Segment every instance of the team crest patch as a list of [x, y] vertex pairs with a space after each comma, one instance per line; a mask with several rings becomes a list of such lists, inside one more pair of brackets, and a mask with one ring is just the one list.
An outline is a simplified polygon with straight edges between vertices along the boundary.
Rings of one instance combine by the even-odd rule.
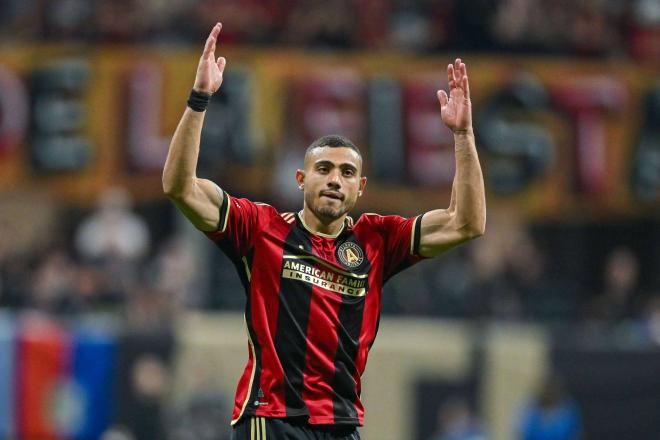
[[361, 265], [364, 260], [364, 253], [362, 249], [356, 244], [352, 242], [346, 242], [337, 247], [337, 258], [345, 267], [350, 268], [355, 268]]

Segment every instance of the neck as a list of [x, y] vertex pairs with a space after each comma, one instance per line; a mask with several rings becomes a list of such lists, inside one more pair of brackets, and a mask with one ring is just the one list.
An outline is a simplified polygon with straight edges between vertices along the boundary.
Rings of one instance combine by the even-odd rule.
[[324, 218], [320, 218], [310, 209], [305, 206], [300, 214], [302, 218], [305, 227], [313, 233], [335, 236], [341, 232], [346, 214], [336, 219], [328, 220]]

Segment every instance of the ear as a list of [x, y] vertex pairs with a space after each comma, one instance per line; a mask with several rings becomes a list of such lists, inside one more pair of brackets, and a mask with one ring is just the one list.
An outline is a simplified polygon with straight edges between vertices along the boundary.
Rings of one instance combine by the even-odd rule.
[[299, 169], [297, 169], [295, 175], [296, 180], [299, 188], [302, 190], [304, 186], [304, 183], [305, 173], [303, 170]]
[[360, 180], [358, 192], [358, 197], [362, 196], [363, 193], [365, 189], [367, 182], [367, 177], [361, 177]]

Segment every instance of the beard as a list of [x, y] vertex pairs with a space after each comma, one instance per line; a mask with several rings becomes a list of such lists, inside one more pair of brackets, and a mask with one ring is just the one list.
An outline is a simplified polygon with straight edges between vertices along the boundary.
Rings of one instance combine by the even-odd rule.
[[313, 209], [314, 212], [318, 217], [333, 220], [339, 219], [342, 215], [346, 214], [350, 210], [346, 206], [342, 206], [338, 208], [333, 208], [329, 206], [316, 207], [316, 205]]
[[319, 218], [329, 220], [335, 220], [339, 218], [348, 213], [355, 203], [355, 201], [344, 200], [346, 202], [336, 207], [326, 205], [318, 206], [318, 200], [314, 200], [314, 197], [310, 195], [306, 201], [307, 206], [311, 208], [312, 212]]

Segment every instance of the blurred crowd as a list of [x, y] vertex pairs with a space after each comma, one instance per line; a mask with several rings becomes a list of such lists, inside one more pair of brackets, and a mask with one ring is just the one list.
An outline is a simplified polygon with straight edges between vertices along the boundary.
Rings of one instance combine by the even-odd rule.
[[174, 233], [162, 240], [154, 240], [147, 223], [143, 217], [133, 212], [131, 196], [125, 188], [111, 187], [101, 194], [95, 210], [78, 217], [69, 213], [62, 213], [58, 207], [41, 209], [39, 213], [41, 219], [50, 217], [48, 229], [55, 232], [32, 240], [26, 237], [41, 234], [42, 223], [30, 220], [15, 203], [5, 201], [3, 209], [7, 215], [2, 218], [3, 236], [0, 242], [0, 305], [19, 310], [35, 310], [62, 316], [83, 314], [90, 312], [111, 312], [125, 311], [127, 322], [138, 330], [144, 328], [151, 331], [171, 324], [171, 319], [181, 308], [193, 305], [201, 290], [193, 254], [180, 237]]
[[636, 252], [626, 245], [617, 245], [607, 250], [602, 262], [586, 262], [579, 270], [586, 271], [595, 263], [601, 278], [587, 284], [561, 266], [563, 262], [551, 262], [550, 258], [568, 258], [562, 255], [550, 255], [557, 250], [542, 249], [535, 239], [529, 226], [492, 215], [489, 219], [488, 235], [441, 257], [441, 261], [431, 260], [415, 266], [392, 280], [385, 295], [385, 309], [398, 313], [467, 317], [477, 320], [490, 319], [520, 321], [539, 321], [548, 323], [575, 322], [597, 322], [618, 323], [642, 317], [651, 308], [658, 292], [641, 287], [640, 279], [640, 262]]
[[374, 49], [423, 52], [452, 50], [501, 51], [639, 58], [657, 61], [660, 51], [660, 3], [655, 0], [559, 0], [550, 2], [537, 0], [192, 0], [0, 0], [0, 39], [45, 42], [143, 43], [164, 44], [201, 42], [216, 21], [223, 21], [222, 44], [278, 45], [311, 48]]
[[[139, 214], [133, 207], [130, 194], [125, 188], [112, 187], [102, 192], [94, 210], [73, 215], [56, 206], [50, 213], [36, 216], [41, 222], [50, 215], [53, 219], [51, 226], [35, 221], [26, 221], [25, 212], [5, 201], [2, 210], [16, 217], [3, 216], [3, 229], [8, 231], [0, 241], [0, 305], [20, 310], [38, 310], [59, 315], [122, 310], [130, 325], [157, 328], [184, 309], [241, 310], [244, 306], [243, 290], [232, 264], [203, 235], [192, 229], [166, 200], [162, 200], [158, 209]], [[553, 323], [604, 323], [610, 325], [632, 321], [638, 323], [637, 336], [650, 342], [660, 343], [660, 294], [653, 276], [643, 283], [641, 257], [634, 243], [618, 242], [604, 249], [602, 258], [596, 259], [589, 255], [570, 259], [569, 252], [540, 244], [533, 227], [509, 213], [491, 210], [487, 235], [436, 259], [425, 261], [399, 274], [386, 284], [383, 299], [383, 311], [388, 314], [472, 319], [476, 322], [491, 320], [526, 321]], [[578, 276], [589, 271], [595, 273], [595, 280]], [[43, 237], [43, 227], [59, 232]], [[31, 232], [19, 230], [32, 223]], [[172, 225], [169, 231], [162, 231], [164, 225]]]

